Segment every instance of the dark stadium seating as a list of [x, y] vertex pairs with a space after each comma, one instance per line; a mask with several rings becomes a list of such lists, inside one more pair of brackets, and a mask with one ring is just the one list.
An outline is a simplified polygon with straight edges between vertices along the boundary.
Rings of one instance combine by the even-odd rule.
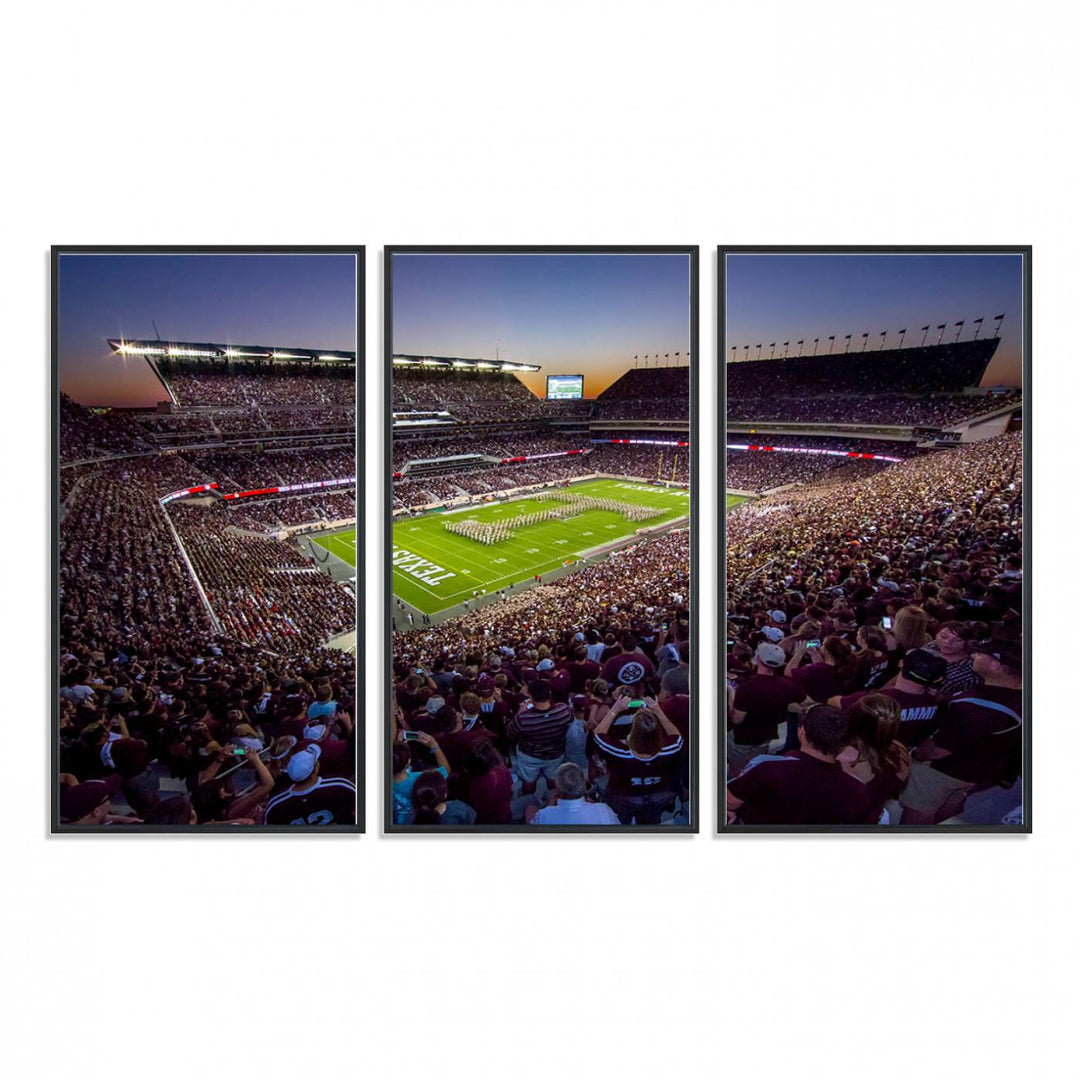
[[[293, 783], [285, 769], [292, 754], [315, 739], [322, 747], [318, 777], [335, 799], [314, 816], [342, 825], [355, 820], [355, 659], [351, 653], [327, 646], [333, 636], [356, 629], [354, 593], [322, 571], [300, 549], [271, 536], [286, 527], [357, 516], [352, 482], [322, 491], [226, 501], [219, 496], [243, 490], [349, 478], [354, 475], [354, 367], [305, 373], [243, 368], [212, 373], [174, 363], [166, 374], [180, 405], [179, 411], [90, 411], [63, 396], [60, 403], [59, 668], [60, 815], [62, 823], [261, 824], [268, 801]], [[163, 496], [212, 482], [216, 493], [162, 503]], [[177, 437], [210, 449], [169, 450]], [[254, 430], [262, 432], [257, 444], [240, 436]]]

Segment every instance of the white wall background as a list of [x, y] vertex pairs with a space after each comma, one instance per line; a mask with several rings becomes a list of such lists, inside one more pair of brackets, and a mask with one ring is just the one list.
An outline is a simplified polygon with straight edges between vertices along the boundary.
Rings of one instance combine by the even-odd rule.
[[[848, 1077], [1065, 1075], [1077, 999], [1075, 701], [1063, 693], [1075, 647], [1074, 498], [1067, 439], [1076, 406], [1076, 9], [1062, 2], [748, 3], [630, 2], [299, 4], [187, 2], [17, 5], [4, 14], [0, 307], [8, 340], [2, 368], [3, 569], [2, 990], [0, 1051], [11, 1077], [397, 1075], [541, 1077], [596, 1074]], [[379, 567], [382, 243], [699, 243], [702, 248], [702, 493], [715, 490], [715, 243], [1034, 243], [1035, 480], [1035, 836], [1020, 838], [713, 838], [714, 708], [702, 708], [703, 833], [695, 838], [387, 839], [379, 837], [380, 790], [369, 783], [367, 837], [47, 839], [47, 250], [50, 243], [365, 243], [369, 246], [367, 566]], [[700, 657], [715, 656], [715, 515], [703, 519]], [[368, 691], [369, 778], [378, 759], [379, 681]], [[371, 580], [366, 633], [378, 642], [381, 581]]]

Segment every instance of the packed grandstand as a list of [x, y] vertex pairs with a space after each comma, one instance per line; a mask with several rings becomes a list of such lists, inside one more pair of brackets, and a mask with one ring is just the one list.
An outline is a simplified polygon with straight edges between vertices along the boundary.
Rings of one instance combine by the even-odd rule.
[[143, 358], [161, 381], [162, 399], [156, 409], [87, 408], [62, 394], [59, 404], [59, 816], [62, 824], [352, 825], [356, 814], [355, 567], [314, 541], [356, 523], [355, 357], [352, 353], [179, 343], [109, 341], [116, 355]]
[[1023, 453], [1021, 388], [980, 386], [1000, 339], [994, 338], [842, 355], [741, 360], [737, 345], [727, 366], [726, 539], [727, 682], [726, 815], [730, 825], [768, 826], [984, 824], [1017, 823], [1022, 803], [1023, 709]]
[[[631, 368], [594, 400], [539, 400], [510, 368], [492, 362], [395, 356], [392, 381], [393, 427], [392, 495], [394, 539], [392, 811], [396, 826], [680, 825], [690, 821], [690, 372], [686, 366]], [[478, 586], [515, 535], [580, 514], [608, 515], [616, 541], [565, 557], [554, 570], [497, 580], [491, 589], [479, 587], [449, 608], [409, 601], [397, 575], [402, 544], [440, 518], [450, 523], [440, 535], [459, 547], [426, 561], [455, 565]], [[509, 529], [496, 515], [526, 508]]]

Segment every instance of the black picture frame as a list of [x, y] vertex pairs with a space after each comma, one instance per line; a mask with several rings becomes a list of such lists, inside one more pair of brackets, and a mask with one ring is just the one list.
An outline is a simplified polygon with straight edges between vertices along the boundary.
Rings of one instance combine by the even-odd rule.
[[698, 583], [699, 461], [697, 447], [700, 356], [699, 351], [699, 246], [693, 245], [387, 245], [384, 249], [383, 272], [384, 300], [383, 346], [384, 525], [383, 532], [384, 617], [383, 638], [386, 650], [383, 667], [384, 719], [380, 727], [382, 740], [383, 833], [393, 836], [444, 834], [471, 835], [564, 835], [603, 836], [692, 835], [700, 830], [699, 721], [699, 658], [695, 658], [690, 670], [690, 765], [691, 791], [689, 821], [686, 825], [631, 826], [533, 826], [526, 824], [487, 826], [396, 825], [393, 820], [391, 719], [393, 702], [392, 643], [393, 587], [391, 561], [393, 519], [392, 450], [393, 263], [394, 255], [425, 254], [587, 255], [650, 254], [680, 255], [689, 257], [690, 383], [690, 429], [691, 641], [697, 640], [700, 613]]
[[[53, 245], [50, 250], [50, 364], [50, 469], [51, 487], [50, 510], [51, 546], [50, 577], [47, 586], [50, 602], [50, 756], [49, 760], [50, 834], [56, 836], [108, 835], [130, 837], [152, 835], [225, 835], [245, 838], [268, 835], [314, 836], [319, 835], [355, 836], [365, 832], [365, 739], [361, 708], [356, 708], [356, 823], [308, 828], [270, 825], [242, 826], [220, 824], [159, 826], [142, 824], [134, 827], [84, 826], [61, 823], [59, 803], [59, 608], [56, 584], [59, 576], [59, 401], [59, 330], [60, 308], [59, 279], [61, 258], [67, 255], [349, 255], [355, 258], [356, 365], [356, 422], [355, 445], [357, 485], [357, 535], [364, 536], [363, 467], [363, 417], [365, 394], [363, 371], [365, 356], [365, 272], [366, 250], [364, 245]], [[356, 675], [358, 691], [364, 686], [364, 579], [358, 553], [356, 617]]]
[[[822, 834], [866, 836], [898, 836], [1029, 835], [1032, 831], [1032, 768], [1031, 607], [1031, 467], [1032, 245], [827, 245], [718, 245], [717, 310], [718, 406], [723, 440], [718, 449], [718, 512], [721, 518], [718, 560], [719, 618], [724, 620], [727, 610], [726, 581], [726, 511], [720, 500], [726, 491], [727, 398], [726, 288], [727, 276], [726, 258], [730, 255], [766, 254], [843, 255], [1017, 255], [1022, 257], [1023, 332], [1022, 336], [1023, 422], [1023, 528], [1024, 592], [1023, 618], [1024, 648], [1022, 798], [1023, 820], [1022, 824], [892, 825], [821, 825], [817, 826], [729, 825], [726, 821], [726, 708], [719, 707], [717, 726], [717, 832], [725, 838], [739, 836]], [[718, 668], [725, 687], [727, 676], [726, 634], [718, 634]]]

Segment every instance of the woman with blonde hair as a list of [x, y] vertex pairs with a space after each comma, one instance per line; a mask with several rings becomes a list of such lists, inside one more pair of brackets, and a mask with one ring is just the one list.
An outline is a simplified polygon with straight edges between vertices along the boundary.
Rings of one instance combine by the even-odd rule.
[[927, 629], [929, 620], [927, 613], [920, 605], [907, 605], [897, 611], [889, 637], [890, 668], [895, 671], [904, 654], [928, 644], [931, 639]]

